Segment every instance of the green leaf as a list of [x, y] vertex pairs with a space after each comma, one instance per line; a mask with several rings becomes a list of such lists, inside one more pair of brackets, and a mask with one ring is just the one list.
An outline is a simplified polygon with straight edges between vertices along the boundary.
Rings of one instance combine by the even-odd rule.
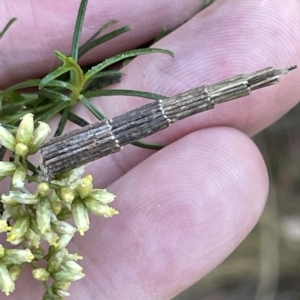
[[62, 134], [65, 127], [66, 123], [68, 119], [68, 116], [71, 110], [71, 106], [68, 106], [70, 107], [66, 107], [62, 112], [62, 115], [56, 131], [54, 135], [54, 136], [58, 136]]
[[63, 74], [68, 72], [72, 70], [74, 68], [71, 66], [66, 66], [64, 65], [57, 68], [57, 69], [47, 75], [40, 81], [39, 88], [42, 88], [49, 84], [50, 82]]
[[142, 148], [154, 150], [160, 150], [164, 148], [166, 146], [164, 145], [156, 144], [152, 143], [148, 143], [140, 141], [137, 141], [130, 144], [141, 148]]
[[144, 55], [154, 53], [163, 53], [169, 55], [173, 58], [173, 53], [170, 51], [162, 49], [154, 48], [144, 48], [146, 49], [141, 49], [131, 50], [117, 55], [107, 59], [101, 63], [93, 67], [85, 74], [85, 78], [88, 79], [90, 78], [107, 67], [117, 62], [128, 58], [133, 57], [140, 55]]
[[57, 87], [70, 90], [71, 91], [75, 90], [74, 89], [74, 86], [68, 82], [63, 81], [59, 80], [53, 80], [46, 85], [50, 86]]
[[132, 29], [128, 26], [124, 26], [100, 37], [90, 42], [84, 47], [80, 48], [78, 56], [80, 57], [82, 56], [89, 51], [94, 48], [101, 44], [102, 44], [124, 33]]
[[96, 74], [85, 83], [83, 91], [81, 92], [82, 94], [90, 90], [102, 89], [112, 84], [120, 82], [123, 75], [121, 72], [114, 70], [110, 70], [112, 71], [102, 71]]
[[71, 99], [68, 96], [59, 92], [55, 91], [51, 89], [44, 88], [39, 91], [39, 95], [46, 98], [53, 100], [67, 101], [68, 103]]
[[168, 98], [166, 97], [158, 94], [140, 91], [135, 90], [115, 89], [104, 90], [100, 89], [101, 90], [88, 91], [82, 94], [87, 98], [102, 96], [117, 96], [115, 95], [124, 96], [129, 96], [140, 97], [155, 100], [163, 100]]
[[69, 121], [70, 121], [79, 126], [82, 127], [89, 125], [91, 123], [88, 123], [88, 122], [77, 115], [71, 112], [68, 115], [68, 117]]
[[81, 94], [80, 100], [89, 111], [99, 120], [101, 120], [106, 119], [105, 115], [102, 114], [89, 100], [82, 95]]
[[101, 33], [113, 24], [117, 23], [117, 21], [116, 20], [112, 20], [110, 21], [105, 24], [98, 30], [97, 31], [90, 39], [81, 46], [79, 48], [79, 52], [78, 50], [79, 56], [80, 57], [81, 50], [82, 51], [84, 51], [85, 47], [86, 47], [97, 38], [100, 34]]
[[3, 99], [3, 95], [1, 93], [0, 95], [0, 112], [2, 112]]
[[120, 71], [116, 70], [106, 70], [108, 71], [103, 71], [98, 73], [94, 75], [91, 79], [93, 79], [109, 76], [121, 76], [123, 75]]
[[78, 52], [80, 37], [81, 37], [82, 27], [86, 10], [86, 5], [87, 7], [88, 0], [82, 0], [80, 4], [80, 5], [77, 16], [74, 32], [73, 37], [71, 52], [71, 55], [76, 62], [78, 59]]
[[30, 79], [32, 80], [27, 80], [23, 82], [16, 84], [12, 86], [11, 86], [2, 92], [3, 94], [8, 93], [8, 92], [17, 90], [32, 87], [38, 87], [40, 84], [41, 80], [39, 79]]
[[68, 101], [63, 101], [56, 105], [51, 109], [47, 110], [44, 114], [40, 115], [39, 117], [35, 119], [35, 122], [41, 121], [45, 122], [46, 121], [64, 109], [70, 105], [70, 102]]
[[153, 42], [154, 43], [155, 43], [160, 40], [166, 36], [170, 33], [170, 29], [169, 31], [168, 29], [164, 27], [155, 38]]
[[18, 18], [12, 18], [6, 25], [2, 31], [0, 33], [0, 39], [2, 38], [9, 28], [17, 19]]

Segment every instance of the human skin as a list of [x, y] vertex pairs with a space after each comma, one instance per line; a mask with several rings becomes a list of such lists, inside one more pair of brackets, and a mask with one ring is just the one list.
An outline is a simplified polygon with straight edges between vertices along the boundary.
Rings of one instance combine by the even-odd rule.
[[[254, 92], [251, 96], [218, 106], [213, 110], [197, 115], [174, 124], [168, 129], [153, 136], [149, 140], [170, 145], [158, 152], [128, 146], [119, 153], [92, 163], [86, 169], [94, 176], [94, 187], [106, 188], [118, 196], [112, 205], [120, 211], [119, 215], [109, 219], [91, 217], [91, 228], [83, 238], [75, 237], [69, 251], [81, 253], [84, 257], [82, 264], [87, 277], [71, 286], [71, 299], [170, 299], [200, 279], [224, 260], [249, 233], [260, 217], [268, 194], [268, 177], [266, 167], [259, 151], [249, 137], [270, 125], [298, 103], [300, 92], [298, 69], [281, 79], [279, 84]], [[142, 90], [170, 96], [197, 86], [211, 83], [242, 73], [247, 73], [269, 66], [280, 68], [300, 64], [300, 2], [296, 0], [248, 0], [221, 0], [195, 15], [201, 3], [197, 1], [136, 1], [126, 0], [122, 2], [91, 0], [88, 5], [82, 38], [83, 42], [103, 24], [112, 19], [120, 20], [118, 25], [134, 25], [134, 30], [117, 39], [102, 46], [82, 60], [82, 64], [97, 61], [115, 53], [135, 47], [155, 37], [162, 27], [172, 28], [182, 25], [154, 46], [174, 51], [175, 59], [161, 54], [156, 54], [139, 57], [123, 68], [124, 79], [113, 87]], [[25, 79], [44, 75], [57, 65], [52, 50], [59, 50], [69, 54], [74, 23], [79, 1], [61, 1], [54, 5], [52, 1], [23, 1], [12, 0], [1, 3], [0, 12], [2, 27], [12, 16], [19, 19], [9, 30], [0, 43], [1, 88]], [[145, 100], [127, 97], [106, 97], [92, 100], [107, 116], [112, 117], [144, 104]], [[40, 299], [44, 288], [32, 279], [28, 267], [17, 282], [16, 291], [6, 299]], [[96, 120], [79, 104], [74, 110], [89, 121]], [[68, 124], [67, 130], [73, 129], [72, 125]], [[57, 119], [52, 119], [51, 124], [57, 123]], [[186, 18], [191, 20], [181, 25]]]

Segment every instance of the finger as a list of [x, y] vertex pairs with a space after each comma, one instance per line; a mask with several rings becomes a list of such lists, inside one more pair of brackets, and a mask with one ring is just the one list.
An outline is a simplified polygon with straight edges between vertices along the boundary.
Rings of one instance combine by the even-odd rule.
[[85, 251], [83, 264], [91, 289], [87, 289], [83, 281], [73, 286], [72, 293], [78, 295], [85, 299], [103, 298], [118, 299], [122, 298], [121, 294], [133, 299], [170, 299], [206, 274], [227, 257], [249, 232], [257, 221], [262, 210], [267, 196], [268, 186], [267, 172], [260, 154], [253, 142], [243, 134], [231, 128], [215, 128], [193, 133], [181, 139], [147, 159], [108, 188], [118, 196], [113, 204], [121, 214], [108, 220], [93, 218], [91, 222], [91, 229], [83, 239], [78, 239], [73, 250], [79, 253]]
[[[300, 1], [289, 0], [284, 3], [279, 0], [260, 3], [254, 0], [250, 1], [236, 1], [218, 1], [159, 42], [155, 46], [172, 50], [176, 54], [174, 59], [158, 54], [140, 57], [132, 61], [123, 71], [126, 75], [123, 81], [114, 88], [126, 88], [149, 91], [170, 96], [203, 84], [209, 84], [236, 74], [251, 72], [272, 65], [279, 68], [299, 64], [300, 58], [300, 35], [296, 28], [300, 28], [300, 22], [298, 17], [300, 13]], [[255, 92], [250, 96], [243, 99], [220, 105], [214, 109], [194, 116], [174, 124], [169, 128], [151, 137], [150, 141], [160, 143], [170, 143], [186, 134], [205, 127], [225, 125], [237, 128], [250, 135], [256, 133], [272, 123], [298, 103], [300, 88], [298, 82], [299, 68], [281, 79], [279, 84]], [[104, 185], [110, 183], [141, 161], [152, 152], [127, 146], [124, 150], [108, 159], [102, 159], [92, 166], [89, 171], [102, 169], [111, 171], [98, 173], [100, 183]], [[145, 103], [144, 100], [122, 97], [95, 99], [94, 103], [102, 108], [106, 115], [112, 117]], [[86, 110], [79, 107], [77, 111], [87, 119], [95, 121]]]
[[[52, 1], [13, 1], [1, 3], [0, 16], [2, 29], [11, 17], [17, 17], [18, 21], [10, 28], [1, 41], [0, 54], [1, 67], [0, 71], [1, 81], [0, 88], [15, 82], [44, 75], [55, 67], [58, 62], [54, 57], [53, 50], [59, 50], [66, 54], [70, 53], [71, 46], [76, 17], [80, 1], [65, 1], [56, 3], [54, 9]], [[121, 6], [118, 1], [105, 0], [100, 2], [93, 0], [88, 3], [81, 41], [85, 41], [107, 22], [113, 20], [117, 20], [118, 24], [110, 28], [115, 28], [127, 25], [133, 26], [133, 30], [102, 46], [93, 51], [83, 59], [83, 63], [91, 63], [125, 50], [134, 48], [154, 38], [164, 27], [170, 30], [175, 28], [191, 17], [201, 8], [203, 1], [190, 0], [186, 1], [162, 1], [158, 0], [148, 1], [123, 1]]]
[[[268, 179], [264, 163], [260, 154], [256, 147], [248, 137], [234, 129], [221, 127], [202, 130], [188, 135], [147, 159], [109, 187], [117, 196], [112, 205], [120, 211], [119, 215], [109, 219], [97, 217], [91, 218], [91, 228], [83, 238], [75, 238], [69, 251], [84, 256], [83, 264], [86, 277], [81, 281], [74, 283], [71, 288], [72, 297], [83, 299], [125, 299], [170, 299], [206, 274], [227, 257], [249, 232], [257, 221], [264, 206], [268, 189]], [[19, 299], [20, 293], [35, 299], [41, 298], [42, 289], [36, 289], [28, 269], [28, 273], [23, 273], [13, 299]]]
[[[300, 62], [300, 51], [298, 46], [300, 38], [300, 34], [294, 30], [300, 27], [298, 16], [300, 9], [299, 1], [289, 0], [283, 5], [280, 0], [266, 2], [262, 5], [257, 4], [256, 0], [250, 1], [218, 1], [213, 5], [196, 16], [164, 39], [158, 42], [155, 46], [172, 50], [175, 54], [175, 60], [159, 54], [140, 57], [136, 59], [124, 69], [126, 76], [118, 87], [126, 87], [155, 92], [170, 96], [203, 84], [210, 84], [237, 74], [251, 72], [272, 65], [279, 68], [296, 64]], [[169, 134], [163, 135], [163, 139], [173, 136], [172, 140], [182, 136], [183, 131], [187, 133], [200, 127], [224, 124], [240, 128], [249, 134], [253, 134], [273, 122], [280, 116], [297, 103], [300, 88], [297, 84], [300, 70], [298, 69], [282, 79], [280, 84], [256, 92], [251, 96], [245, 99], [220, 106], [213, 110], [181, 122], [180, 126], [173, 126], [173, 130], [169, 130]], [[115, 105], [111, 105], [112, 99], [102, 101], [106, 112], [112, 116], [117, 115], [141, 103], [137, 101], [120, 99]]]

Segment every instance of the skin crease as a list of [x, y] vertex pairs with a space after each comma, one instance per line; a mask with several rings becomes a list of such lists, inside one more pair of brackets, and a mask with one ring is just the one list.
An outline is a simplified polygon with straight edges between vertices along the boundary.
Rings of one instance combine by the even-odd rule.
[[[120, 211], [120, 215], [110, 219], [92, 218], [90, 231], [82, 238], [75, 238], [70, 246], [70, 250], [84, 255], [83, 263], [86, 278], [72, 285], [70, 299], [169, 299], [200, 279], [228, 256], [246, 236], [256, 223], [263, 209], [268, 194], [268, 180], [266, 168], [259, 151], [248, 136], [258, 132], [278, 119], [298, 102], [300, 89], [298, 82], [299, 69], [281, 79], [279, 84], [253, 93], [249, 97], [219, 106], [215, 109], [179, 122], [168, 129], [151, 137], [151, 141], [171, 143], [168, 147], [156, 153], [128, 146], [120, 153], [100, 160], [90, 165], [86, 170], [93, 175], [95, 187], [106, 187], [118, 196], [113, 205]], [[174, 60], [161, 54], [149, 55], [137, 58], [122, 70], [126, 75], [121, 83], [114, 87], [151, 91], [169, 96], [206, 83], [211, 83], [241, 73], [246, 73], [272, 65], [279, 68], [299, 64], [300, 52], [299, 20], [300, 4], [298, 0], [251, 1], [223, 0], [216, 3], [187, 22], [155, 46], [172, 50], [175, 54]], [[52, 49], [68, 52], [77, 6], [62, 1], [54, 11], [46, 0], [42, 4], [32, 1], [26, 5], [34, 18], [24, 19], [28, 11], [19, 9], [19, 2], [13, 0], [1, 5], [1, 20], [7, 20], [13, 16], [23, 17], [22, 26], [36, 29], [27, 36], [15, 24], [1, 42], [1, 85], [5, 86], [17, 81], [48, 72], [54, 64]], [[92, 0], [83, 35], [83, 41], [99, 27], [96, 16], [100, 16], [101, 23], [113, 18], [120, 20], [120, 24], [134, 24], [135, 29], [129, 36], [116, 42], [118, 51], [135, 46], [154, 36], [162, 26], [177, 27], [200, 6], [198, 1], [185, 1], [185, 8], [179, 6], [181, 2], [157, 1], [145, 1], [137, 19], [129, 5], [113, 5], [113, 1], [102, 1], [100, 6]], [[111, 97], [93, 100], [108, 116], [112, 117], [145, 103], [145, 100]], [[15, 293], [6, 299], [40, 299], [44, 288], [32, 280], [29, 267], [22, 274]], [[59, 9], [70, 20], [63, 31], [52, 25], [53, 17]], [[97, 60], [112, 51], [108, 45], [94, 52], [86, 61]], [[95, 121], [80, 105], [75, 110], [88, 120]], [[134, 8], [137, 1], [128, 1]], [[163, 10], [162, 5], [169, 8]]]

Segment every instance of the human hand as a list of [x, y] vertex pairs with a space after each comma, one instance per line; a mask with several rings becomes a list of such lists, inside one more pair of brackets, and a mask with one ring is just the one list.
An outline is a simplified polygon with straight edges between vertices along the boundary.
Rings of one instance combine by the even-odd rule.
[[[169, 299], [205, 275], [231, 253], [255, 225], [262, 211], [268, 192], [267, 172], [259, 151], [248, 136], [258, 132], [276, 120], [298, 102], [300, 88], [297, 81], [299, 74], [297, 70], [282, 79], [278, 85], [255, 92], [249, 97], [219, 106], [212, 110], [179, 122], [168, 129], [154, 136], [149, 140], [161, 143], [171, 143], [168, 147], [156, 153], [129, 146], [119, 153], [100, 160], [87, 167], [88, 173], [92, 173], [95, 186], [107, 188], [118, 196], [113, 204], [121, 214], [111, 219], [92, 218], [90, 229], [83, 238], [75, 239], [70, 248], [84, 256], [83, 264], [86, 278], [70, 287], [71, 299]], [[237, 74], [251, 72], [271, 65], [280, 68], [298, 64], [300, 55], [299, 44], [299, 4], [297, 0], [251, 1], [223, 0], [216, 3], [190, 20], [158, 43], [156, 47], [168, 49], [174, 52], [175, 60], [160, 54], [143, 56], [136, 59], [121, 71], [127, 75], [115, 88], [126, 88], [150, 91], [170, 96], [200, 85], [214, 82]], [[78, 3], [62, 1], [56, 4], [55, 10], [51, 1], [18, 3], [13, 0], [1, 5], [1, 19], [4, 23], [10, 18], [16, 16], [20, 20], [10, 28], [1, 44], [1, 87], [21, 80], [43, 75], [54, 67], [53, 49], [57, 49], [65, 53], [69, 52]], [[199, 3], [195, 1], [152, 1], [148, 3], [125, 1], [122, 5], [108, 1], [93, 1], [88, 4], [83, 41], [95, 32], [102, 24], [112, 19], [120, 20], [118, 25], [132, 25], [134, 30], [94, 51], [84, 62], [97, 61], [114, 53], [135, 47], [154, 37], [164, 27], [173, 28], [180, 24], [197, 10]], [[93, 101], [107, 115], [112, 117], [143, 104], [143, 100], [112, 97]], [[6, 299], [39, 299], [43, 291], [31, 277], [29, 268], [18, 281], [16, 292]], [[76, 110], [89, 121], [96, 121], [79, 105]]]

